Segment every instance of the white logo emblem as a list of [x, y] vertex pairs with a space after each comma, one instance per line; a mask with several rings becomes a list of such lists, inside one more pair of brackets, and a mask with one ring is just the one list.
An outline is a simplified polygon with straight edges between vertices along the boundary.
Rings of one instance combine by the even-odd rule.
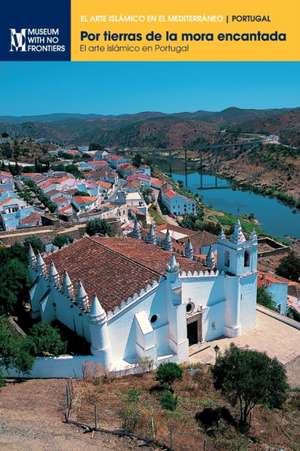
[[16, 29], [12, 28], [10, 29], [11, 35], [11, 43], [10, 52], [17, 51], [26, 52], [26, 29], [21, 29], [20, 32], [17, 32]]

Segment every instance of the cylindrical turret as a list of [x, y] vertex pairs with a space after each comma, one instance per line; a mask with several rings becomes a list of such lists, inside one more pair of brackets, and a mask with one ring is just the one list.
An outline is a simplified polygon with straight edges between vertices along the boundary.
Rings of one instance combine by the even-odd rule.
[[185, 242], [184, 247], [184, 256], [189, 259], [193, 259], [193, 247], [190, 239], [189, 239]]
[[98, 357], [102, 366], [107, 369], [110, 369], [111, 365], [110, 350], [110, 343], [108, 327], [107, 318], [106, 312], [105, 312], [98, 299], [96, 293], [92, 300], [91, 309], [89, 315], [90, 328], [91, 342], [91, 351], [93, 355]]

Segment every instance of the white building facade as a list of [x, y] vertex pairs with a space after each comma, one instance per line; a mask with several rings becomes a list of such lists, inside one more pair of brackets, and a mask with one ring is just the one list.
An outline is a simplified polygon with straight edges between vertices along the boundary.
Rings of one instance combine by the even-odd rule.
[[[175, 257], [171, 250], [163, 250], [153, 243], [155, 231], [153, 227], [146, 244], [142, 239], [126, 238], [83, 238], [55, 252], [44, 259], [30, 251], [30, 277], [33, 283], [30, 293], [33, 318], [49, 322], [58, 320], [84, 338], [91, 344], [91, 352], [102, 366], [110, 370], [120, 370], [145, 358], [151, 359], [155, 366], [164, 361], [184, 362], [188, 360], [190, 346], [224, 336], [235, 337], [247, 330], [255, 327], [257, 278], [256, 274], [257, 260], [257, 239], [255, 233], [246, 239], [238, 222], [233, 233], [228, 240], [222, 231], [217, 244], [217, 261], [208, 256], [206, 268], [197, 268], [198, 263], [193, 261], [191, 248], [188, 257]], [[78, 274], [82, 280], [76, 280]]]

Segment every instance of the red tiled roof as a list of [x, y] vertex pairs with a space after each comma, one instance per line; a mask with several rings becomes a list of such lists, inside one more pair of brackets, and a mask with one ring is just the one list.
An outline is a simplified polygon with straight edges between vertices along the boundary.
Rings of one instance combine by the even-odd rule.
[[165, 194], [168, 198], [172, 198], [176, 196], [176, 192], [172, 191], [174, 190], [168, 189], [170, 190], [166, 190], [164, 193], [164, 196]]
[[17, 199], [16, 197], [10, 197], [8, 198], [7, 198], [2, 201], [0, 201], [0, 205], [3, 205], [11, 203], [13, 200], [14, 202], [18, 200]]
[[163, 181], [158, 178], [152, 177], [151, 178], [151, 184], [153, 185], [157, 185], [161, 186], [163, 185]]
[[67, 214], [65, 215], [70, 214], [70, 216], [73, 212], [72, 206], [70, 205], [65, 205], [64, 207], [60, 207], [58, 208], [58, 212], [61, 214]]
[[75, 149], [70, 149], [65, 151], [64, 152], [71, 155], [79, 155], [80, 153], [81, 152]]
[[290, 284], [291, 281], [287, 279], [280, 277], [274, 274], [258, 271], [258, 282], [257, 280], [258, 287], [265, 287], [269, 286], [274, 283], [283, 283]]
[[110, 189], [112, 186], [112, 184], [108, 182], [103, 181], [99, 181], [97, 182], [96, 183], [96, 184], [104, 188]]
[[84, 204], [85, 203], [91, 203], [96, 201], [97, 199], [97, 197], [93, 196], [74, 196], [73, 199], [76, 203], [80, 204], [80, 203]]
[[108, 166], [108, 164], [106, 160], [91, 160], [87, 162], [89, 163], [88, 164], [100, 166]]
[[[171, 254], [154, 245], [148, 244], [141, 240], [130, 238], [85, 237], [56, 252], [47, 256], [44, 261], [48, 264], [53, 260], [60, 274], [67, 270], [72, 281], [81, 280], [90, 298], [95, 292], [106, 311], [111, 310], [129, 297], [143, 288], [149, 283], [156, 281], [165, 273], [167, 263]], [[201, 265], [181, 257], [176, 257], [182, 269], [188, 271], [203, 269]]]
[[35, 212], [32, 213], [24, 218], [21, 219], [20, 223], [24, 225], [27, 224], [33, 223], [35, 222], [39, 222], [41, 218], [41, 215], [39, 213]]
[[108, 157], [108, 160], [121, 160], [121, 157], [117, 155], [112, 155]]
[[44, 189], [52, 185], [58, 184], [57, 183], [57, 181], [52, 179], [49, 179], [47, 180], [40, 183], [39, 182], [39, 186], [43, 189]]
[[57, 203], [61, 203], [66, 201], [67, 199], [65, 197], [61, 196], [62, 197], [55, 197], [53, 200], [53, 202]]

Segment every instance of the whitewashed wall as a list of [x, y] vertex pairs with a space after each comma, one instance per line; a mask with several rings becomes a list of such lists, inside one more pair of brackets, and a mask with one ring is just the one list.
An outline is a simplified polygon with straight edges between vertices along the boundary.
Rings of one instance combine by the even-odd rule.
[[30, 373], [26, 374], [21, 374], [13, 369], [4, 372], [8, 377], [41, 378], [64, 378], [69, 377], [78, 378], [82, 378], [84, 369], [91, 365], [91, 369], [96, 368], [98, 363], [96, 358], [92, 356], [76, 356], [64, 355], [57, 357], [37, 357]]
[[111, 348], [113, 351], [113, 358], [114, 362], [121, 361], [121, 360], [132, 361], [136, 359], [136, 331], [134, 319], [135, 314], [142, 310], [147, 312], [149, 320], [155, 313], [158, 317], [157, 321], [151, 325], [155, 332], [155, 336], [160, 337], [161, 333], [159, 329], [168, 322], [167, 311], [167, 302], [164, 302], [165, 298], [165, 287], [166, 281], [163, 279], [155, 290], [147, 294], [135, 303], [126, 307], [115, 316], [108, 320], [109, 335], [111, 344]]
[[225, 313], [224, 278], [224, 275], [212, 276], [206, 276], [186, 278], [182, 277], [182, 298], [184, 303], [187, 304], [190, 302], [194, 304], [196, 312], [201, 305], [203, 307], [202, 328], [202, 339], [205, 341], [213, 339], [224, 335]]
[[282, 315], [286, 315], [287, 311], [288, 288], [288, 283], [272, 283], [268, 288], [267, 286], [267, 291], [272, 297], [276, 305], [279, 309], [279, 311]]
[[242, 331], [242, 335], [245, 330], [255, 328], [256, 322], [256, 307], [257, 285], [257, 280], [256, 274], [252, 274], [241, 278], [240, 283], [240, 320]]

